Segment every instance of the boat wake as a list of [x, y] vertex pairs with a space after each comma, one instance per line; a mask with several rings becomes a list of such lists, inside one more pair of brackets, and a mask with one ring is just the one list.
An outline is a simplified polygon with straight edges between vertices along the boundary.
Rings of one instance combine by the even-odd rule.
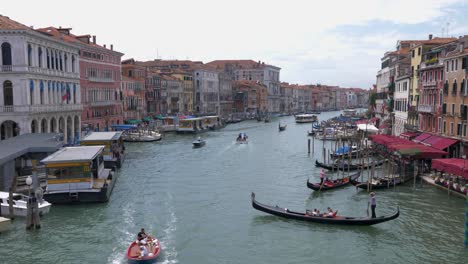
[[117, 264], [122, 263], [126, 263], [126, 250], [125, 250], [129, 243], [129, 238], [134, 237], [134, 234], [130, 232], [129, 228], [134, 228], [134, 217], [133, 219], [134, 212], [129, 204], [124, 208], [123, 212], [124, 226], [128, 227], [125, 229], [121, 228], [117, 231], [122, 234], [118, 234], [118, 243], [115, 244], [112, 249], [113, 254], [108, 257], [108, 263]]
[[[160, 240], [162, 248], [162, 254], [164, 257], [164, 259], [160, 258], [157, 263], [169, 264], [173, 264], [178, 263], [177, 256], [177, 252], [175, 242], [175, 233], [177, 229], [177, 218], [175, 214], [174, 210], [171, 206], [169, 209], [170, 210], [168, 222], [166, 227], [164, 228], [162, 233], [163, 235]], [[161, 263], [159, 260], [162, 260]]]

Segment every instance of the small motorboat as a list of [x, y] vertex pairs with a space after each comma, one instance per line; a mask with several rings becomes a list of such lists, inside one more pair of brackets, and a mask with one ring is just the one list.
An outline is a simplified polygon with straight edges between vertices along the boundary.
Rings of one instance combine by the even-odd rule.
[[287, 125], [281, 126], [281, 124], [279, 124], [279, 130], [280, 132], [286, 130]]
[[156, 131], [138, 131], [134, 132], [130, 132], [123, 134], [123, 138], [125, 142], [148, 142], [159, 141], [163, 138], [162, 137], [160, 133]]
[[[18, 216], [25, 217], [27, 216], [27, 204], [29, 196], [17, 193], [13, 193], [13, 212], [14, 216]], [[1, 215], [5, 216], [9, 214], [9, 206], [8, 202], [9, 194], [8, 192], [0, 192]], [[39, 202], [38, 200], [39, 214], [41, 216], [49, 213], [50, 208], [52, 204], [42, 199], [41, 198]]]
[[206, 143], [206, 141], [200, 138], [198, 138], [198, 139], [192, 142], [194, 148], [198, 148], [203, 147]]
[[377, 224], [381, 223], [395, 219], [399, 216], [399, 207], [397, 207], [397, 210], [390, 214], [385, 216], [380, 216], [375, 218], [365, 217], [349, 217], [337, 215], [331, 216], [314, 216], [307, 213], [297, 212], [284, 208], [277, 206], [271, 206], [260, 203], [255, 200], [255, 193], [251, 193], [251, 199], [252, 207], [257, 210], [270, 214], [281, 217], [303, 221], [319, 223], [325, 224], [348, 225], [360, 225], [365, 226]]
[[[161, 251], [160, 243], [157, 238], [148, 237], [147, 243], [145, 245], [141, 245], [138, 240], [132, 242], [127, 250], [127, 258], [129, 264], [144, 264], [155, 263], [157, 258]], [[148, 253], [148, 256], [142, 256], [141, 252], [140, 247], [145, 247]]]
[[236, 143], [239, 144], [248, 144], [248, 135], [247, 137], [246, 133], [240, 133], [236, 139]]

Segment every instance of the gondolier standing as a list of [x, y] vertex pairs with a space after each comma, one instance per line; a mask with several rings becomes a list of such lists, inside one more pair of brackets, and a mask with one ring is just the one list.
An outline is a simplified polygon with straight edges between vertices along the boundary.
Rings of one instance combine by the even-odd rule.
[[372, 218], [376, 218], [375, 210], [376, 206], [376, 200], [375, 193], [373, 192], [371, 192], [369, 198], [368, 206], [370, 205], [372, 213]]
[[320, 185], [324, 184], [323, 183], [325, 172], [323, 168], [322, 169], [320, 173]]

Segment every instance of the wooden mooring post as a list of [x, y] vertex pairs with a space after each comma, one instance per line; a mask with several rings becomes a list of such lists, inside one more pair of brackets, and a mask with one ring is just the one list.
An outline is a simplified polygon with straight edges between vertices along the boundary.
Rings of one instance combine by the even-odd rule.
[[312, 153], [311, 152], [311, 139], [308, 139], [308, 154]]

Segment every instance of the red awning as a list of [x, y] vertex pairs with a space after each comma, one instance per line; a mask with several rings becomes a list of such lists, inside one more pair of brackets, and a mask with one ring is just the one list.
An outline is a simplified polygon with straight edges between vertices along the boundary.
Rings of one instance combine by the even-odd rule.
[[465, 161], [467, 160], [461, 159], [452, 158], [450, 159], [433, 159], [432, 162], [432, 169], [445, 172], [459, 176], [463, 177], [467, 179], [468, 179], [468, 162]]
[[424, 133], [422, 134], [421, 134], [415, 138], [414, 137], [413, 141], [418, 143], [423, 141], [431, 136], [430, 134]]
[[436, 136], [432, 136], [432, 137], [427, 140], [424, 141], [423, 144], [428, 144], [434, 148], [441, 150], [443, 150], [458, 142], [458, 140], [441, 137]]
[[397, 137], [388, 135], [373, 135], [369, 137], [375, 144], [379, 144], [387, 148], [388, 150], [396, 152], [400, 155], [406, 157], [425, 158], [423, 159], [436, 158], [440, 158], [448, 155], [447, 152], [431, 147], [416, 143], [412, 141]]

